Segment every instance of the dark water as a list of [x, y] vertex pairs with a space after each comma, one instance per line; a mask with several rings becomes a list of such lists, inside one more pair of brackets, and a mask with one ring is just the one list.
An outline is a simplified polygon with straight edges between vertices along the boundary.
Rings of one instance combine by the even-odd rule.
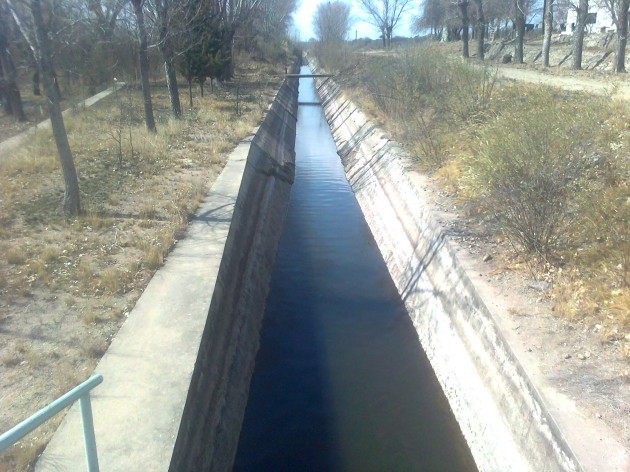
[[[237, 471], [462, 471], [477, 470], [439, 385], [421, 348], [415, 332], [345, 177], [331, 134], [320, 107], [304, 104], [298, 112], [296, 179], [292, 191], [286, 223], [272, 280], [259, 351], [235, 465]], [[311, 79], [300, 79], [300, 102], [319, 102]]]

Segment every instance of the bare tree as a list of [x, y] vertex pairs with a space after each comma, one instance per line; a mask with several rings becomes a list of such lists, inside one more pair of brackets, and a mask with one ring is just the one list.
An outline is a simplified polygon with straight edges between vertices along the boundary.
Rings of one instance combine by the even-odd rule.
[[469, 0], [459, 0], [457, 4], [460, 14], [462, 33], [461, 32], [462, 46], [462, 56], [465, 58], [469, 58], [469, 12], [468, 14]]
[[365, 10], [371, 17], [373, 25], [380, 29], [383, 41], [383, 46], [387, 48], [391, 47], [391, 43], [393, 32], [399, 22], [403, 13], [411, 9], [410, 0], [359, 0]]
[[340, 0], [326, 3], [319, 3], [313, 19], [313, 24], [314, 32], [319, 41], [323, 43], [338, 42], [342, 42], [346, 37], [351, 25], [350, 16], [350, 5]]
[[615, 65], [615, 72], [620, 73], [626, 72], [625, 65], [625, 58], [628, 35], [628, 21], [630, 0], [603, 0], [606, 7], [610, 13], [612, 19], [615, 24], [617, 32], [617, 45]]
[[476, 25], [477, 47], [477, 59], [483, 61], [485, 53], [485, 44], [484, 44], [486, 28], [486, 22], [484, 14], [483, 4], [483, 0], [473, 0], [475, 4], [476, 8], [477, 17], [476, 18]]
[[526, 16], [524, 0], [514, 0], [514, 24], [516, 36], [515, 39], [515, 54], [514, 61], [517, 63], [522, 64], [524, 60], [524, 53], [523, 46], [525, 30], [525, 20]]
[[171, 29], [171, 19], [173, 6], [171, 0], [154, 0], [154, 4], [158, 28], [158, 34], [159, 38], [158, 47], [161, 53], [164, 66], [171, 110], [175, 117], [180, 118], [182, 111], [179, 96], [179, 91], [174, 61], [175, 57], [175, 53]]
[[[78, 215], [81, 211], [79, 187], [77, 175], [65, 127], [60, 105], [60, 96], [55, 85], [55, 79], [52, 66], [52, 44], [49, 30], [43, 14], [41, 0], [31, 0], [19, 3], [15, 0], [7, 0], [13, 16], [21, 32], [29, 46], [39, 66], [44, 85], [53, 134], [64, 177], [65, 189], [63, 205], [64, 211], [70, 215]], [[50, 5], [46, 5], [48, 11], [51, 11]]]
[[26, 116], [23, 109], [21, 97], [16, 77], [17, 75], [15, 65], [9, 47], [10, 42], [11, 24], [12, 21], [8, 7], [4, 2], [0, 0], [0, 100], [4, 95], [5, 101], [5, 109], [9, 115], [13, 115], [18, 121], [26, 121]]
[[542, 47], [543, 63], [544, 67], [549, 67], [550, 63], [549, 57], [550, 53], [551, 39], [553, 27], [553, 10], [554, 0], [545, 0], [544, 21], [543, 45]]
[[144, 18], [144, 0], [131, 0], [136, 18], [139, 48], [138, 52], [139, 60], [139, 65], [142, 87], [144, 103], [145, 121], [147, 130], [153, 133], [157, 132], [154, 118], [153, 111], [149, 79], [149, 62], [147, 50], [148, 41]]
[[577, 22], [573, 37], [572, 62], [572, 69], [577, 70], [582, 70], [582, 59], [583, 45], [588, 15], [589, 4], [589, 0], [580, 0], [576, 8], [577, 12]]

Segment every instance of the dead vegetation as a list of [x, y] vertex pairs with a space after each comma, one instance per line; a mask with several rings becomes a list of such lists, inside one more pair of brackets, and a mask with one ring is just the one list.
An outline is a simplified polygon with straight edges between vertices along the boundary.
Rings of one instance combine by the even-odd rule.
[[[84, 215], [67, 220], [62, 211], [63, 182], [50, 133], [40, 132], [12, 154], [0, 157], [0, 397], [3, 407], [0, 416], [0, 430], [6, 430], [88, 377], [156, 269], [162, 265], [171, 247], [184, 236], [188, 221], [223, 166], [230, 150], [258, 124], [280, 80], [284, 68], [258, 63], [241, 56], [235, 79], [216, 88], [212, 94], [195, 98], [195, 109], [186, 110], [181, 120], [170, 117], [167, 89], [162, 83], [153, 86], [158, 134], [146, 133], [142, 118], [142, 94], [134, 85], [119, 91], [92, 108], [76, 110], [66, 122], [79, 176]], [[27, 470], [59, 422], [49, 422], [0, 458], [0, 470]], [[239, 90], [238, 113], [236, 95], [237, 86]]]
[[428, 46], [403, 50], [391, 55], [357, 55], [353, 65], [340, 74], [338, 80], [363, 110], [367, 111], [415, 156], [418, 167], [440, 179], [443, 188], [469, 216], [481, 223], [490, 239], [501, 241], [508, 258], [521, 261], [521, 267], [530, 277], [549, 284], [555, 314], [567, 319], [601, 327], [602, 341], [630, 356], [630, 287], [628, 277], [630, 258], [630, 112], [627, 103], [601, 97], [517, 84], [498, 86], [492, 68], [474, 68], [458, 59], [446, 58], [441, 49]]

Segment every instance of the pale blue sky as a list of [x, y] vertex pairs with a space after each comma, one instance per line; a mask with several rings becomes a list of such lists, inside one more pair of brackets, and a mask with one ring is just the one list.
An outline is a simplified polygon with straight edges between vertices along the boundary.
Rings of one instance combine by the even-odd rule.
[[[312, 25], [312, 19], [318, 4], [329, 0], [302, 0], [300, 6], [294, 15], [294, 25], [296, 30], [299, 34], [300, 40], [307, 41], [314, 36]], [[362, 10], [358, 1], [354, 0], [349, 0], [346, 2], [352, 5], [352, 16], [354, 20], [348, 39], [354, 39], [356, 30], [359, 38], [365, 37], [376, 38], [380, 37], [380, 32], [367, 21], [367, 16]], [[417, 13], [420, 2], [411, 2], [415, 8], [411, 9], [406, 18], [401, 19], [400, 24], [394, 32], [395, 35], [406, 36], [410, 36], [408, 21], [409, 17]]]

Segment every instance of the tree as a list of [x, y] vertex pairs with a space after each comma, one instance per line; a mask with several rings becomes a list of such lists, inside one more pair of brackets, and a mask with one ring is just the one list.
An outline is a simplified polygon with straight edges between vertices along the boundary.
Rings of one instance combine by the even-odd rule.
[[617, 32], [617, 46], [615, 64], [615, 72], [620, 73], [626, 72], [625, 65], [625, 58], [628, 35], [628, 21], [630, 0], [604, 0], [604, 3], [610, 13], [612, 19], [615, 24]]
[[179, 92], [174, 61], [175, 57], [172, 34], [171, 30], [172, 0], [154, 0], [154, 5], [156, 17], [158, 25], [158, 37], [159, 35], [158, 47], [161, 53], [164, 66], [171, 110], [176, 118], [181, 117], [181, 106], [179, 98]]
[[462, 56], [465, 58], [469, 58], [469, 19], [468, 8], [469, 4], [468, 0], [459, 0], [457, 3], [457, 7], [459, 8], [461, 23], [462, 32], [461, 36], [462, 40]]
[[346, 37], [350, 28], [350, 5], [340, 0], [326, 3], [319, 3], [313, 19], [313, 24], [314, 32], [318, 40], [323, 43], [331, 43], [342, 42]]
[[60, 105], [60, 96], [55, 85], [55, 79], [52, 66], [52, 47], [50, 34], [42, 10], [41, 0], [31, 0], [27, 3], [17, 5], [15, 0], [7, 0], [13, 16], [21, 32], [28, 44], [38, 64], [44, 85], [50, 119], [55, 142], [64, 177], [65, 189], [63, 204], [64, 211], [70, 215], [78, 215], [81, 211], [79, 187], [77, 175], [65, 127]]
[[223, 55], [228, 62], [222, 78], [228, 79], [234, 76], [234, 42], [236, 34], [243, 26], [248, 24], [253, 15], [265, 1], [263, 0], [210, 0], [212, 17], [218, 19], [223, 33]]
[[434, 38], [439, 39], [441, 35], [446, 22], [447, 10], [444, 0], [426, 0], [424, 1], [422, 14], [414, 19], [414, 29], [417, 34], [425, 28], [429, 28]]
[[0, 99], [4, 104], [7, 114], [12, 115], [19, 121], [26, 121], [26, 116], [24, 112], [20, 93], [16, 78], [17, 75], [15, 65], [9, 48], [10, 40], [10, 35], [12, 30], [11, 25], [10, 13], [7, 6], [4, 2], [0, 1]]
[[141, 78], [146, 126], [148, 131], [153, 133], [157, 133], [153, 111], [149, 79], [149, 62], [147, 50], [148, 41], [144, 18], [144, 0], [131, 0], [136, 19], [139, 51], [138, 49], [139, 65]]
[[360, 2], [366, 12], [370, 15], [372, 23], [375, 26], [381, 31], [384, 49], [391, 47], [391, 42], [394, 29], [396, 28], [403, 13], [409, 10], [410, 6], [410, 0], [360, 0]]
[[485, 53], [485, 43], [484, 45], [486, 26], [486, 22], [484, 14], [483, 4], [483, 0], [473, 0], [475, 4], [477, 16], [476, 21], [477, 50], [477, 59], [483, 61]]
[[517, 63], [522, 64], [524, 60], [524, 55], [523, 46], [525, 30], [525, 20], [526, 16], [524, 0], [514, 0], [514, 25], [516, 34], [515, 43], [515, 54], [514, 61]]
[[550, 63], [549, 61], [551, 40], [552, 33], [553, 27], [553, 8], [554, 0], [545, 0], [544, 23], [543, 44], [542, 48], [543, 62], [544, 67], [549, 67]]
[[186, 36], [186, 40], [182, 45], [182, 51], [179, 56], [176, 65], [181, 74], [187, 79], [189, 91], [189, 102], [191, 109], [193, 105], [192, 94], [192, 84], [195, 79], [199, 82], [202, 96], [203, 96], [203, 85], [207, 77], [213, 79], [221, 77], [228, 65], [228, 59], [224, 56], [225, 50], [225, 43], [220, 20], [207, 13], [200, 12], [191, 20], [189, 32]]
[[577, 7], [577, 22], [573, 37], [572, 62], [572, 70], [581, 70], [582, 66], [582, 59], [583, 45], [589, 6], [589, 0], [579, 0]]

